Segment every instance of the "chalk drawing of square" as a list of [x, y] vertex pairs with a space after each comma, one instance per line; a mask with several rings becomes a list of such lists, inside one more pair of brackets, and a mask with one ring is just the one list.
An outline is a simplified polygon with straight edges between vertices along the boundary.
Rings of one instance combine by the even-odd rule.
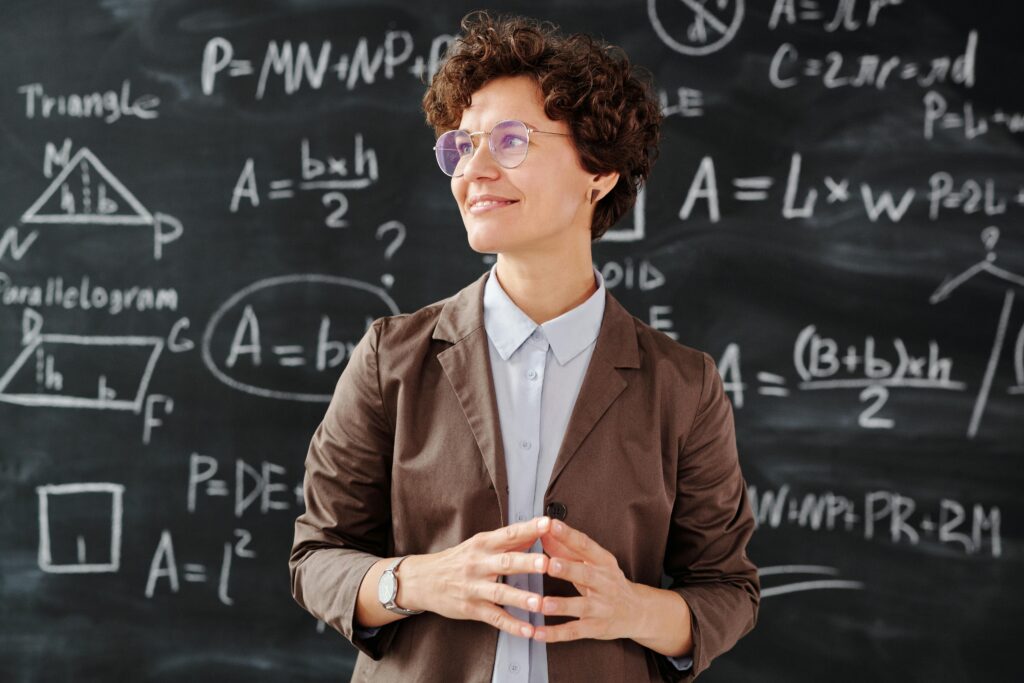
[[629, 228], [624, 228], [610, 229], [601, 237], [599, 241], [604, 242], [626, 242], [639, 241], [643, 239], [645, 235], [645, 218], [646, 188], [642, 187], [638, 192], [633, 212], [633, 225]]
[[[119, 571], [121, 548], [124, 485], [111, 483], [75, 483], [71, 484], [36, 486], [39, 503], [39, 544], [38, 563], [41, 570], [50, 573], [75, 574], [86, 573], [109, 573]], [[110, 512], [110, 545], [106, 562], [94, 563], [55, 563], [52, 558], [50, 504], [51, 497], [97, 494], [109, 494]], [[85, 557], [85, 543], [83, 537], [78, 536], [78, 557]]]
[[[88, 336], [53, 334], [41, 334], [32, 340], [0, 378], [0, 401], [27, 406], [36, 406], [125, 410], [140, 414], [154, 368], [164, 345], [163, 339], [158, 337], [124, 336]], [[111, 372], [122, 371], [131, 361], [123, 356], [133, 353], [137, 354], [140, 375], [130, 398], [121, 399], [99, 396], [86, 396], [26, 391], [16, 388], [32, 384], [34, 375], [38, 372], [30, 361], [39, 350], [44, 357], [47, 346], [70, 345], [118, 351], [123, 357], [115, 358], [116, 366], [111, 368]]]
[[[81, 148], [24, 214], [21, 219], [23, 223], [50, 224], [153, 225], [154, 219], [151, 214], [98, 159], [88, 148]], [[112, 195], [107, 196], [108, 187]]]

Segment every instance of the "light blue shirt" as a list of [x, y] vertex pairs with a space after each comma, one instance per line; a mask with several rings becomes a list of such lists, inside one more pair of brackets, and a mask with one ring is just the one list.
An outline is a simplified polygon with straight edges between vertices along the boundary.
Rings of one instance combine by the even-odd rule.
[[[538, 325], [511, 300], [498, 281], [495, 264], [485, 284], [483, 307], [509, 483], [509, 522], [524, 521], [544, 514], [544, 497], [557, 455], [597, 339], [605, 308], [606, 290], [602, 275], [594, 268], [597, 290], [583, 303], [555, 318]], [[544, 683], [548, 681], [546, 643], [500, 631], [492, 683]], [[505, 583], [543, 596], [543, 574], [509, 574]], [[544, 614], [506, 605], [509, 614], [538, 626], [544, 625]], [[692, 657], [669, 658], [680, 671], [691, 667]], [[539, 540], [530, 548], [530, 552], [544, 552]]]
[[[556, 457], [593, 351], [603, 317], [606, 294], [603, 276], [594, 268], [598, 289], [585, 301], [562, 315], [538, 325], [511, 300], [498, 281], [495, 264], [486, 282], [483, 301], [485, 330], [487, 334], [509, 485], [509, 522], [524, 521], [544, 514], [544, 497]], [[499, 631], [492, 683], [548, 683], [546, 643]], [[508, 585], [543, 596], [543, 574], [512, 574], [504, 578]], [[544, 614], [506, 606], [507, 611], [515, 617], [538, 626], [544, 625]], [[667, 658], [681, 671], [692, 667], [692, 657]], [[544, 552], [539, 540], [530, 548], [530, 552]], [[375, 634], [377, 629], [357, 629], [364, 636]]]

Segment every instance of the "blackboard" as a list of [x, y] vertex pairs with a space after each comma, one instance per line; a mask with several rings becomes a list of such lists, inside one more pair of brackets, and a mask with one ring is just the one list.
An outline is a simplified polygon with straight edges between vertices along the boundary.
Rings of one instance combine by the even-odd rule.
[[[91, 1], [3, 3], [0, 13], [0, 535], [0, 679], [12, 681], [347, 681], [356, 651], [297, 606], [289, 594], [287, 564], [308, 442], [352, 346], [373, 318], [413, 310], [461, 290], [494, 261], [470, 249], [418, 103], [469, 3]], [[666, 113], [660, 157], [635, 209], [595, 246], [594, 258], [613, 294], [637, 317], [716, 358], [735, 408], [741, 462], [759, 523], [748, 552], [762, 572], [762, 604], [757, 628], [701, 676], [709, 681], [1018, 680], [1015, 641], [1024, 612], [1021, 530], [1024, 465], [1024, 111], [1018, 3], [902, 0], [561, 2], [501, 6], [606, 38], [651, 71]]]

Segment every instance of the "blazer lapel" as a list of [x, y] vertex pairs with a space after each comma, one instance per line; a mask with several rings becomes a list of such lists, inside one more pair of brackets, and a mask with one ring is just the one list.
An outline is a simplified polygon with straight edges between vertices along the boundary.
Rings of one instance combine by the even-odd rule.
[[483, 300], [484, 284], [490, 272], [485, 272], [479, 279], [448, 299], [442, 308], [432, 338], [452, 342], [452, 346], [440, 352], [437, 357], [448, 380], [457, 396], [475, 439], [497, 496], [503, 525], [508, 524], [508, 483], [497, 402], [493, 381], [487, 337], [483, 321]]
[[[483, 320], [483, 292], [489, 270], [473, 283], [445, 301], [432, 337], [454, 344], [438, 354], [437, 358], [456, 394], [472, 431], [497, 495], [503, 524], [507, 524], [508, 494], [507, 472], [486, 332]], [[627, 386], [627, 375], [620, 368], [640, 368], [637, 334], [632, 315], [606, 289], [606, 304], [595, 347], [555, 461], [548, 487], [548, 492], [570, 460], [576, 455], [583, 441]]]
[[618, 368], [640, 368], [638, 346], [633, 316], [606, 290], [606, 300], [604, 313], [595, 346], [553, 467], [546, 492], [550, 492], [558, 477], [568, 463], [577, 453], [582, 442], [627, 386], [627, 375]]

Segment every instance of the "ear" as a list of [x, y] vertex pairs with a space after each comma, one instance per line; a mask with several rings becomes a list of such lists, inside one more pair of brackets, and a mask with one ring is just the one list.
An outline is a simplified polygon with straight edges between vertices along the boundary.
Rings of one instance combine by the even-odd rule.
[[595, 204], [606, 196], [616, 185], [620, 176], [619, 172], [615, 171], [592, 176], [589, 194], [593, 199], [592, 204]]

